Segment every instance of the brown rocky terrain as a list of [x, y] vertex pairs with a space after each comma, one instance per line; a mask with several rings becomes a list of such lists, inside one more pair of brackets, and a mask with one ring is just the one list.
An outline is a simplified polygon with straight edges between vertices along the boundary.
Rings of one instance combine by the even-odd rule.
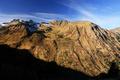
[[117, 28], [109, 30], [116, 34], [116, 37], [119, 42], [120, 42], [120, 28], [119, 27]]
[[113, 29], [110, 30], [117, 33], [120, 33], [120, 27]]
[[55, 62], [60, 66], [82, 72], [83, 73], [90, 76], [97, 76], [103, 73], [108, 73], [112, 63], [115, 62], [119, 62], [120, 58], [119, 56], [120, 50], [120, 43], [117, 37], [118, 37], [118, 35], [112, 31], [106, 30], [91, 22], [83, 21], [76, 22], [62, 21], [54, 21], [52, 22], [51, 22], [46, 25], [45, 24], [41, 24], [39, 28], [35, 31], [34, 32], [30, 32], [28, 28], [25, 24], [21, 22], [18, 24], [14, 25], [10, 25], [6, 27], [1, 28], [0, 31], [0, 44], [6, 44], [13, 48], [30, 50], [29, 51], [33, 54], [32, 55], [38, 59], [43, 60], [47, 62]]

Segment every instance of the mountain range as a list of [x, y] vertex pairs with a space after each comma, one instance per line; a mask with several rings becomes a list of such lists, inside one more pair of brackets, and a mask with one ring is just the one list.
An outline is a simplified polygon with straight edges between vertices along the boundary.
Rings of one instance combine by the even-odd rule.
[[76, 71], [81, 72], [91, 77], [95, 77], [100, 75], [103, 74], [108, 74], [113, 64], [114, 64], [119, 76], [116, 77], [116, 80], [120, 80], [120, 45], [120, 29], [107, 30], [102, 28], [96, 24], [88, 21], [74, 21], [76, 22], [65, 21], [59, 20], [61, 21], [52, 21], [48, 23], [44, 22], [39, 24], [39, 26], [35, 26], [32, 21], [30, 22], [31, 23], [23, 21], [15, 20], [8, 23], [2, 27], [0, 29], [0, 45], [6, 45], [10, 47], [10, 48], [14, 48], [18, 50], [28, 50], [36, 59], [45, 61], [46, 62], [50, 63], [54, 62], [59, 66]]

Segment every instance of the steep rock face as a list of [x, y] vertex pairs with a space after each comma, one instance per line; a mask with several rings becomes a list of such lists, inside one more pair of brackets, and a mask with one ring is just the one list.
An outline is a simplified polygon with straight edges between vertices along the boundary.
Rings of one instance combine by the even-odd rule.
[[28, 30], [26, 26], [25, 28], [25, 25], [20, 23], [16, 25], [11, 25], [7, 27], [2, 27], [4, 28], [0, 30], [0, 44], [4, 44], [2, 43], [7, 44], [12, 47], [17, 47], [19, 44], [24, 38], [25, 37], [28, 35]]
[[[7, 44], [12, 47], [15, 47], [19, 49], [26, 49], [30, 51], [36, 58], [49, 62], [53, 61], [57, 63], [58, 65], [75, 70], [82, 72], [90, 76], [96, 76], [102, 73], [107, 73], [110, 67], [111, 63], [115, 61], [116, 59], [116, 55], [119, 55], [120, 49], [120, 44], [117, 38], [116, 39], [116, 34], [110, 31], [102, 29], [97, 25], [93, 23], [84, 21], [82, 22], [68, 22], [64, 21], [58, 22], [55, 21], [50, 23], [49, 26], [45, 26], [41, 28], [39, 28], [39, 30], [31, 34], [31, 36], [24, 37], [28, 34], [24, 26], [12, 26], [5, 29], [4, 28], [5, 31], [1, 31], [0, 38], [0, 43], [3, 44]], [[19, 27], [21, 28], [16, 31], [10, 29], [13, 27], [17, 28]], [[13, 44], [17, 45], [18, 46], [13, 46]], [[6, 30], [7, 33], [5, 33]]]

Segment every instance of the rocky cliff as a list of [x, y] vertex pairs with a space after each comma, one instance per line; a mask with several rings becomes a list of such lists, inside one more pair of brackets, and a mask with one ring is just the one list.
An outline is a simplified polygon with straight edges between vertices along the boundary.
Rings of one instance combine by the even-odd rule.
[[113, 62], [119, 62], [120, 58], [120, 43], [116, 35], [117, 34], [111, 31], [107, 30], [106, 30], [91, 22], [83, 21], [76, 22], [62, 21], [54, 21], [52, 22], [51, 22], [46, 25], [40, 25], [40, 26], [36, 31], [32, 32], [29, 31], [28, 27], [26, 27], [26, 25], [22, 23], [15, 25], [11, 25], [0, 29], [0, 44], [6, 44], [13, 48], [30, 50], [29, 51], [33, 54], [32, 55], [38, 59], [43, 60], [47, 62], [56, 62], [59, 66], [63, 66], [63, 67], [72, 69], [83, 73], [90, 76], [97, 76], [103, 73], [108, 73], [109, 70]]

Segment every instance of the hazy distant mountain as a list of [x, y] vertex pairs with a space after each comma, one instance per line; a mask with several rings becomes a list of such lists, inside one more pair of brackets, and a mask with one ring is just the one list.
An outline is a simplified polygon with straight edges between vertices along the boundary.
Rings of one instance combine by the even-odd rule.
[[[68, 68], [79, 71], [87, 75], [92, 76], [97, 76], [103, 73], [108, 73], [112, 63], [119, 62], [120, 60], [120, 43], [118, 39], [117, 40], [116, 35], [114, 32], [107, 30], [106, 30], [91, 22], [83, 21], [74, 22], [64, 21], [53, 21], [49, 23], [42, 23], [35, 31], [30, 33], [30, 31], [26, 25], [21, 22], [18, 24], [9, 25], [3, 29], [1, 27], [0, 32], [0, 44], [6, 44], [11, 47], [13, 48], [20, 49], [24, 49], [29, 50], [32, 54], [32, 55], [38, 59], [43, 60], [47, 62], [55, 62], [60, 66], [64, 66], [62, 67]], [[119, 65], [116, 66], [119, 67]]]
[[110, 30], [114, 32], [120, 33], [120, 27], [117, 28]]

